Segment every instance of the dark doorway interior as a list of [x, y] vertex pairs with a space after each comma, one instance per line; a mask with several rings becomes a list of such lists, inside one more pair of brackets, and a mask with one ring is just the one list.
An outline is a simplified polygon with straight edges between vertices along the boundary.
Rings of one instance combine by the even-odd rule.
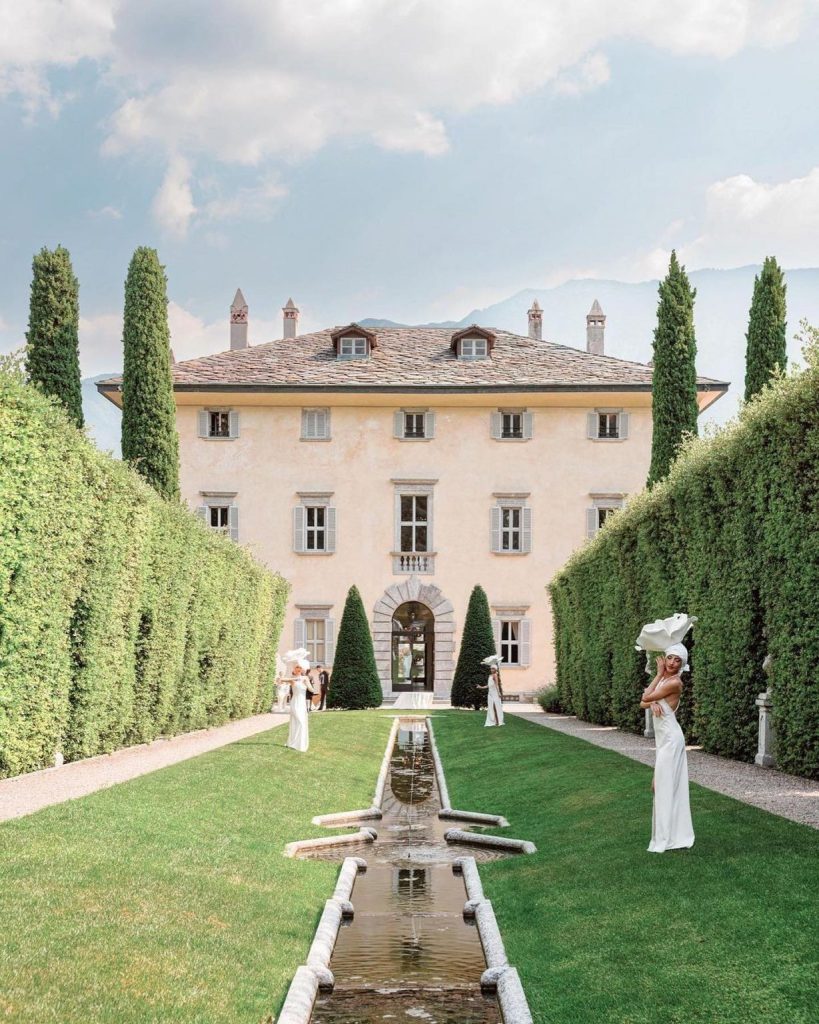
[[394, 692], [434, 690], [434, 616], [426, 606], [418, 602], [407, 602], [398, 607], [393, 615], [392, 628], [392, 688]]

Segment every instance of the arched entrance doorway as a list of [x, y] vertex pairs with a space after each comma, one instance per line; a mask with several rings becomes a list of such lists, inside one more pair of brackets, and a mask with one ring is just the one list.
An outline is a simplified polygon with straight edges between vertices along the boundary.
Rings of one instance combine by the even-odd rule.
[[433, 647], [425, 666], [425, 681], [432, 680], [435, 699], [445, 701], [449, 697], [454, 670], [455, 634], [454, 607], [437, 586], [431, 583], [422, 583], [417, 576], [413, 575], [400, 583], [395, 583], [388, 587], [376, 602], [373, 610], [372, 629], [376, 662], [385, 700], [389, 701], [398, 695], [393, 689], [393, 621], [397, 609], [407, 603], [417, 602], [428, 610], [433, 620]]
[[394, 612], [392, 622], [391, 669], [392, 691], [397, 692], [420, 691], [432, 691], [434, 676], [434, 617], [429, 608], [417, 601], [402, 603]]

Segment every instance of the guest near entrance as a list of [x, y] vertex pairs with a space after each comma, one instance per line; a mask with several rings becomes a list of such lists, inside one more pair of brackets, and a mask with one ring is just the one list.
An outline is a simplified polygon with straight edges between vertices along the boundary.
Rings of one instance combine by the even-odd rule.
[[[283, 644], [308, 648], [312, 661], [332, 666], [335, 637], [349, 585], [357, 584], [368, 610], [385, 699], [418, 688], [447, 699], [469, 595], [476, 582], [488, 593], [506, 693], [529, 694], [553, 679], [552, 626], [545, 585], [570, 554], [645, 483], [651, 444], [651, 367], [604, 355], [605, 315], [597, 302], [586, 317], [586, 346], [582, 350], [541, 340], [542, 310], [533, 303], [526, 336], [476, 325], [463, 329], [346, 326], [298, 335], [298, 310], [291, 299], [284, 308], [283, 338], [248, 347], [248, 309], [240, 291], [231, 309], [230, 350], [173, 366], [183, 497], [210, 528], [223, 531], [293, 583]], [[728, 385], [700, 377], [698, 402], [703, 410], [724, 393]], [[119, 405], [119, 380], [99, 382], [100, 391]]]

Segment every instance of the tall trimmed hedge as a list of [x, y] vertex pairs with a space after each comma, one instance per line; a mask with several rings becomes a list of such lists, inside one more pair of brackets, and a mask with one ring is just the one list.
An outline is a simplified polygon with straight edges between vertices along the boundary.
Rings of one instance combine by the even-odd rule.
[[9, 374], [0, 374], [0, 777], [52, 765], [57, 751], [70, 760], [260, 712], [271, 705], [275, 671], [275, 657], [288, 589], [284, 580], [262, 568], [235, 544], [211, 532], [180, 504], [163, 500], [130, 467], [99, 452], [71, 424], [56, 404]]
[[638, 694], [646, 683], [645, 657], [632, 650], [642, 624], [681, 610], [699, 617], [691, 638], [691, 673], [681, 705], [686, 736], [711, 752], [750, 761], [756, 752], [758, 712], [754, 699], [768, 684], [760, 666], [767, 651], [772, 655], [771, 690], [778, 765], [788, 772], [819, 778], [819, 408], [819, 359], [815, 345], [806, 371], [772, 383], [744, 408], [739, 420], [708, 439], [690, 440], [665, 481], [634, 498], [589, 544], [575, 554], [550, 584], [556, 635], [557, 683], [562, 704], [584, 718], [637, 731], [642, 723]]
[[475, 585], [470, 595], [451, 692], [452, 706], [479, 709], [487, 706], [487, 692], [477, 688], [485, 685], [490, 670], [482, 663], [483, 659], [497, 653], [487, 594], [480, 585]]

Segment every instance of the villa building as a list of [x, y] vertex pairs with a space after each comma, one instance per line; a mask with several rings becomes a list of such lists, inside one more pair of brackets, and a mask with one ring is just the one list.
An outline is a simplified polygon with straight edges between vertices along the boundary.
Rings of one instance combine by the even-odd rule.
[[[385, 699], [409, 689], [431, 689], [439, 700], [448, 698], [469, 595], [477, 582], [488, 594], [506, 693], [531, 693], [553, 679], [552, 623], [546, 584], [574, 550], [646, 482], [651, 446], [651, 367], [604, 355], [605, 315], [596, 301], [588, 315], [586, 351], [542, 341], [542, 309], [534, 302], [526, 336], [474, 325], [465, 329], [346, 326], [298, 335], [298, 310], [290, 300], [284, 308], [283, 339], [247, 347], [247, 305], [238, 291], [231, 310], [231, 350], [173, 365], [183, 497], [211, 528], [223, 530], [293, 584], [281, 646], [307, 646], [313, 661], [332, 665], [335, 638], [349, 586], [357, 584], [368, 612]], [[728, 385], [699, 377], [699, 406], [704, 410], [725, 392]], [[98, 388], [118, 405], [122, 401], [117, 381], [103, 381]]]

